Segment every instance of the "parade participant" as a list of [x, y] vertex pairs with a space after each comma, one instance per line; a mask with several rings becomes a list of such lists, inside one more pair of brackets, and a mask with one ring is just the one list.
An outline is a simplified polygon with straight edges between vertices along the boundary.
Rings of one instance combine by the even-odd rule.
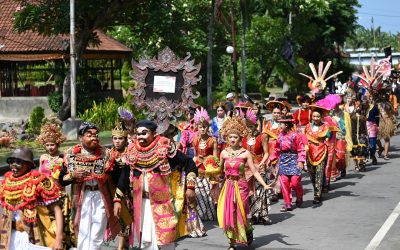
[[186, 176], [186, 196], [187, 202], [192, 203], [195, 198], [195, 189], [197, 169], [193, 161], [181, 152], [176, 150], [175, 143], [166, 138], [159, 135], [156, 133], [157, 126], [154, 122], [147, 120], [141, 120], [136, 123], [136, 130], [137, 138], [129, 145], [126, 160], [131, 169], [123, 171], [119, 179], [117, 190], [114, 200], [114, 214], [120, 217], [121, 207], [121, 196], [130, 186], [132, 189], [134, 215], [133, 220], [135, 237], [139, 242], [140, 249], [152, 249], [157, 250], [159, 245], [163, 249], [174, 249], [177, 236], [177, 221], [172, 200], [173, 194], [170, 188], [170, 178], [171, 172], [177, 169], [184, 169]]
[[368, 150], [369, 158], [372, 159], [372, 163], [373, 165], [377, 165], [376, 151], [377, 147], [377, 140], [379, 128], [380, 116], [378, 107], [373, 101], [369, 91], [367, 91], [366, 94], [367, 98], [366, 100], [368, 104], [367, 113], [366, 115], [367, 121], [366, 123], [369, 140], [368, 147], [369, 145]]
[[313, 203], [317, 204], [321, 203], [322, 195], [322, 191], [324, 179], [324, 173], [327, 161], [328, 154], [328, 150], [326, 142], [330, 138], [331, 134], [329, 128], [327, 124], [323, 122], [323, 117], [327, 114], [328, 110], [318, 106], [311, 106], [312, 112], [312, 122], [307, 125], [305, 129], [305, 134], [307, 138], [308, 142], [307, 161], [308, 170], [310, 177], [314, 190], [314, 198]]
[[108, 225], [110, 229], [110, 240], [117, 236], [121, 229], [116, 217], [112, 214], [112, 203], [113, 195], [110, 187], [112, 178], [109, 175], [113, 166], [109, 160], [103, 149], [100, 145], [98, 136], [99, 130], [94, 124], [87, 122], [83, 122], [78, 130], [78, 135], [80, 143], [70, 148], [65, 152], [64, 159], [64, 163], [60, 173], [59, 180], [60, 184], [64, 186], [72, 184], [72, 207], [75, 212], [71, 215], [74, 223], [75, 235], [77, 235], [77, 250], [100, 249]]
[[[129, 168], [125, 162], [126, 155], [128, 143], [128, 130], [125, 126], [124, 123], [118, 120], [115, 127], [112, 130], [112, 149], [106, 149], [106, 154], [109, 160], [108, 164], [112, 166], [112, 171], [111, 175], [113, 179], [113, 187], [117, 184], [122, 171], [126, 168]], [[119, 221], [122, 228], [121, 232], [118, 235], [118, 250], [129, 248], [129, 233], [131, 221], [132, 207], [129, 191], [125, 194], [127, 198], [128, 197], [125, 201], [126, 206], [124, 206], [123, 215]]]
[[134, 140], [135, 136], [135, 125], [136, 121], [135, 117], [133, 113], [127, 109], [123, 107], [119, 107], [118, 110], [119, 118], [124, 125], [127, 130], [128, 134], [128, 143], [130, 143]]
[[191, 110], [187, 112], [187, 121], [185, 121], [179, 124], [177, 128], [181, 131], [178, 134], [178, 140], [180, 144], [179, 148], [184, 154], [190, 158], [194, 158], [194, 153], [193, 140], [194, 138], [197, 134], [197, 129], [194, 122], [193, 118], [194, 118], [195, 109], [189, 109]]
[[279, 177], [285, 205], [281, 208], [281, 212], [292, 211], [292, 188], [296, 194], [296, 206], [299, 207], [303, 204], [303, 190], [301, 182], [301, 172], [304, 166], [306, 159], [306, 155], [305, 146], [299, 134], [293, 131], [294, 121], [293, 116], [289, 115], [281, 118], [279, 121], [281, 125], [281, 131], [273, 155], [269, 158], [273, 161], [278, 159]]
[[299, 96], [296, 98], [299, 105], [300, 105], [300, 109], [296, 110], [293, 115], [297, 128], [300, 133], [304, 133], [305, 126], [310, 123], [312, 115], [312, 111], [309, 107], [313, 100], [312, 96], [305, 94], [307, 95]]
[[365, 156], [367, 155], [368, 137], [367, 131], [365, 114], [366, 110], [362, 105], [360, 100], [356, 100], [355, 105], [355, 111], [351, 114], [352, 130], [352, 136], [353, 148], [351, 152], [355, 165], [355, 172], [361, 171], [365, 171], [366, 164], [365, 163]]
[[367, 66], [363, 67], [363, 71], [364, 71], [362, 75], [354, 74], [361, 79], [359, 82], [360, 86], [364, 88], [365, 92], [366, 100], [369, 104], [369, 109], [368, 107], [366, 117], [367, 119], [367, 128], [369, 139], [369, 155], [372, 160], [372, 164], [375, 165], [377, 164], [377, 160], [375, 155], [377, 142], [378, 131], [380, 112], [378, 105], [374, 101], [374, 95], [376, 96], [378, 92], [383, 86], [383, 77], [389, 77], [391, 74], [391, 66], [390, 59], [389, 57], [376, 62], [374, 58], [371, 58], [369, 71]]
[[[41, 132], [36, 141], [45, 147], [47, 153], [41, 155], [39, 162], [39, 173], [53, 179], [55, 185], [57, 185], [61, 192], [60, 203], [64, 218], [64, 235], [65, 233], [64, 244], [68, 248], [76, 245], [75, 243], [75, 238], [72, 221], [70, 219], [71, 212], [69, 208], [71, 195], [69, 191], [68, 193], [59, 185], [58, 180], [61, 168], [63, 164], [63, 155], [59, 151], [59, 147], [67, 138], [62, 134], [60, 122], [55, 119], [51, 119], [41, 126]], [[43, 223], [52, 224], [56, 222], [54, 215], [45, 207], [39, 207], [43, 212], [49, 215], [40, 217], [41, 221], [43, 218]], [[43, 233], [47, 238], [51, 238], [54, 236], [53, 227], [46, 227], [43, 229]]]
[[235, 97], [233, 93], [228, 93], [226, 96], [226, 100], [225, 105], [227, 108], [227, 112], [229, 113], [233, 111], [234, 110], [234, 106], [233, 102]]
[[[390, 138], [395, 135], [396, 127], [396, 122], [397, 122], [393, 105], [389, 102], [389, 95], [387, 92], [387, 90], [381, 89], [378, 94], [377, 105], [380, 114], [379, 125], [379, 129], [377, 145], [379, 146], [378, 155], [381, 156], [383, 151], [383, 157], [385, 160], [389, 160], [388, 154], [390, 146]], [[385, 141], [383, 147], [381, 141], [381, 140]]]
[[349, 88], [348, 88], [345, 96], [346, 100], [344, 107], [344, 111], [346, 111], [351, 116], [355, 111], [355, 106], [356, 94], [353, 89]]
[[283, 117], [284, 116], [292, 115], [291, 111], [290, 111], [292, 107], [293, 106], [289, 103], [287, 98], [286, 97], [282, 97], [277, 99], [277, 100], [283, 103], [283, 106], [281, 111]]
[[235, 243], [243, 244], [247, 245], [251, 244], [253, 237], [252, 229], [247, 220], [247, 216], [249, 209], [247, 199], [249, 191], [247, 181], [245, 177], [245, 164], [249, 166], [254, 176], [266, 190], [270, 188], [264, 181], [254, 165], [251, 153], [240, 146], [242, 137], [250, 133], [245, 123], [244, 119], [239, 116], [228, 117], [224, 124], [221, 132], [229, 145], [226, 149], [222, 151], [220, 158], [225, 174], [225, 182], [220, 195], [218, 203], [218, 221], [220, 226], [230, 241], [230, 249], [235, 249]]
[[[247, 150], [251, 153], [254, 165], [259, 172], [261, 176], [265, 179], [265, 164], [268, 159], [268, 139], [266, 134], [260, 133], [257, 127], [257, 118], [252, 110], [248, 110], [245, 115], [247, 127], [250, 129], [250, 134], [243, 137], [242, 144], [243, 148]], [[249, 216], [254, 224], [271, 224], [271, 221], [268, 215], [269, 209], [269, 200], [267, 192], [261, 185], [255, 185], [253, 175], [251, 169], [247, 167], [245, 171], [245, 176], [249, 186], [250, 208], [251, 211]]]
[[344, 106], [341, 97], [337, 95], [329, 95], [315, 104], [330, 111], [330, 115], [326, 115], [324, 119], [329, 128], [331, 135], [330, 139], [327, 141], [328, 151], [328, 159], [325, 170], [326, 174], [326, 182], [324, 188], [329, 189], [330, 181], [335, 181], [346, 175], [346, 168], [349, 164], [349, 159], [353, 144], [352, 145], [351, 132], [351, 121], [349, 113], [344, 110]]
[[[205, 229], [201, 220], [216, 220], [216, 215], [215, 206], [219, 195], [218, 178], [215, 179], [210, 176], [206, 175], [206, 167], [205, 160], [210, 156], [217, 157], [217, 143], [216, 139], [208, 134], [210, 123], [210, 119], [206, 110], [202, 107], [196, 111], [194, 117], [194, 121], [198, 130], [197, 136], [194, 138], [193, 142], [195, 153], [193, 160], [198, 168], [198, 174], [196, 189], [197, 210], [193, 208], [190, 224], [191, 231], [188, 232], [191, 237], [201, 237], [205, 235]], [[196, 215], [198, 210], [200, 218]]]
[[254, 102], [251, 108], [252, 111], [256, 117], [257, 130], [261, 133], [262, 131], [263, 118], [261, 114], [261, 104], [257, 102]]
[[[263, 130], [262, 132], [268, 136], [266, 137], [268, 144], [268, 155], [271, 156], [275, 150], [276, 142], [279, 135], [281, 131], [280, 125], [278, 121], [281, 116], [281, 110], [284, 105], [278, 101], [269, 101], [266, 105], [267, 110], [269, 110], [272, 114], [272, 120], [264, 121]], [[274, 189], [273, 193], [271, 197], [271, 201], [278, 201], [281, 193], [279, 182], [278, 182]], [[278, 178], [278, 169], [276, 166], [277, 160], [276, 160], [267, 165], [272, 166], [270, 179]]]
[[[11, 170], [5, 174], [0, 186], [0, 204], [2, 211], [0, 218], [0, 248], [13, 250], [28, 249], [50, 249], [63, 250], [63, 216], [61, 208], [58, 202], [60, 196], [58, 186], [54, 183], [53, 179], [41, 174], [37, 171], [33, 170], [34, 166], [33, 155], [32, 151], [26, 147], [22, 147], [16, 149], [7, 160]], [[47, 224], [42, 224], [43, 220], [39, 218], [49, 214], [43, 214], [39, 207], [43, 206], [49, 208], [55, 216], [55, 225]], [[52, 227], [52, 238], [47, 234], [43, 234], [43, 228]]]
[[218, 152], [218, 157], [223, 149], [225, 148], [225, 142], [222, 137], [222, 136], [219, 132], [222, 127], [222, 126], [226, 119], [226, 115], [227, 109], [225, 105], [221, 103], [219, 103], [215, 105], [215, 106], [217, 113], [217, 114], [212, 120], [211, 126], [213, 135], [216, 140], [217, 140]]
[[52, 177], [58, 185], [58, 179], [61, 168], [63, 163], [63, 159], [59, 151], [59, 147], [67, 138], [62, 134], [60, 129], [60, 125], [55, 122], [57, 121], [47, 121], [41, 128], [41, 132], [36, 141], [45, 147], [47, 153], [41, 155], [39, 162], [39, 172], [47, 176], [48, 177]]

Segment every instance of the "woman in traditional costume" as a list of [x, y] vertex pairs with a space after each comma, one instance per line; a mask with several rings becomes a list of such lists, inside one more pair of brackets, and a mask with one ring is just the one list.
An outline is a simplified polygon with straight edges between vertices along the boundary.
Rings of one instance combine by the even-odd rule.
[[[251, 132], [248, 136], [243, 137], [242, 144], [243, 148], [249, 151], [252, 155], [253, 161], [256, 168], [260, 173], [264, 180], [265, 178], [265, 164], [268, 159], [268, 142], [267, 135], [259, 132], [257, 124], [257, 118], [252, 110], [248, 110], [245, 116], [246, 120], [246, 124]], [[268, 213], [270, 208], [269, 203], [268, 193], [259, 183], [255, 184], [252, 172], [250, 168], [246, 168], [245, 175], [249, 185], [250, 190], [249, 195], [251, 197], [250, 208], [250, 217], [252, 220], [253, 224], [270, 224], [271, 222]]]
[[[58, 202], [60, 197], [60, 191], [57, 185], [52, 178], [41, 174], [34, 169], [33, 154], [31, 150], [26, 147], [22, 147], [16, 149], [7, 160], [11, 170], [5, 174], [5, 177], [0, 186], [0, 203], [2, 210], [0, 217], [0, 248], [13, 250], [30, 249], [50, 249], [63, 250], [63, 216], [61, 208]], [[54, 214], [55, 220], [54, 225], [50, 225], [49, 214], [44, 213], [41, 207], [48, 208]], [[42, 233], [51, 231], [52, 234]], [[47, 230], [50, 226], [52, 229]]]
[[217, 114], [212, 120], [211, 126], [213, 135], [216, 139], [218, 144], [218, 157], [223, 149], [224, 149], [226, 144], [222, 137], [222, 136], [219, 132], [222, 127], [222, 126], [226, 119], [226, 113], [227, 109], [226, 107], [223, 103], [219, 103], [215, 106], [217, 113]]
[[[194, 117], [194, 121], [198, 130], [197, 136], [193, 140], [195, 155], [193, 159], [198, 169], [199, 174], [197, 180], [196, 192], [197, 206], [197, 210], [193, 207], [192, 209], [193, 204], [188, 204], [191, 209], [189, 209], [191, 215], [187, 223], [189, 235], [192, 237], [201, 237], [205, 235], [205, 229], [201, 221], [202, 220], [216, 220], [216, 214], [215, 205], [216, 205], [219, 193], [218, 181], [218, 177], [209, 175], [206, 168], [206, 162], [209, 157], [213, 157], [217, 160], [217, 143], [216, 139], [208, 134], [210, 123], [210, 119], [206, 110], [202, 107], [196, 111]], [[200, 218], [197, 214], [198, 211]]]
[[305, 146], [301, 137], [299, 134], [293, 131], [294, 121], [293, 116], [289, 115], [281, 118], [279, 121], [281, 125], [281, 132], [278, 138], [274, 153], [270, 158], [272, 160], [278, 159], [279, 179], [285, 204], [281, 209], [282, 212], [291, 211], [292, 209], [292, 188], [296, 194], [296, 206], [299, 207], [303, 204], [303, 190], [301, 182], [301, 172], [304, 166], [306, 159], [306, 155]]
[[[275, 150], [277, 139], [281, 131], [279, 120], [281, 116], [281, 111], [284, 104], [278, 101], [269, 101], [266, 105], [267, 110], [269, 110], [272, 114], [272, 119], [264, 121], [263, 129], [262, 133], [267, 135], [266, 139], [268, 144], [268, 155], [271, 156]], [[279, 200], [279, 196], [281, 193], [279, 182], [278, 182], [274, 189], [273, 193], [270, 200], [275, 202]], [[278, 178], [278, 169], [276, 166], [277, 160], [276, 160], [267, 165], [272, 166], [270, 179], [274, 179]]]
[[314, 197], [313, 204], [320, 204], [321, 202], [323, 184], [324, 180], [324, 173], [327, 161], [328, 155], [328, 148], [325, 141], [328, 141], [331, 135], [329, 128], [327, 124], [323, 122], [323, 116], [327, 114], [328, 110], [327, 109], [314, 105], [311, 107], [312, 111], [312, 122], [307, 125], [305, 129], [305, 134], [307, 138], [308, 142], [307, 161], [307, 167], [314, 190]]
[[[59, 147], [67, 138], [61, 133], [61, 123], [55, 119], [49, 119], [41, 128], [41, 132], [36, 141], [44, 147], [47, 153], [40, 155], [39, 166], [39, 173], [53, 179], [55, 185], [57, 185], [61, 192], [60, 205], [61, 206], [64, 218], [64, 233], [66, 236], [64, 239], [64, 244], [68, 248], [76, 245], [73, 227], [73, 223], [70, 218], [71, 212], [71, 198], [70, 187], [67, 192], [66, 192], [62, 186], [58, 184], [58, 179], [63, 162], [63, 156], [59, 151]], [[45, 220], [41, 222], [50, 224], [44, 227], [44, 234], [49, 238], [54, 237], [54, 231], [56, 220], [55, 215], [50, 212], [46, 207], [39, 207], [42, 213], [48, 214], [48, 216], [39, 218]]]
[[220, 160], [225, 172], [225, 182], [220, 195], [218, 203], [218, 221], [220, 226], [230, 241], [230, 245], [229, 249], [235, 249], [235, 243], [247, 245], [251, 243], [253, 238], [252, 229], [247, 219], [247, 215], [249, 211], [248, 200], [247, 201], [249, 191], [248, 184], [245, 175], [245, 164], [249, 166], [255, 178], [262, 184], [265, 190], [271, 188], [266, 184], [254, 165], [251, 153], [240, 146], [242, 140], [242, 136], [250, 133], [245, 123], [244, 119], [239, 116], [235, 116], [227, 118], [221, 131], [229, 146], [221, 152]]

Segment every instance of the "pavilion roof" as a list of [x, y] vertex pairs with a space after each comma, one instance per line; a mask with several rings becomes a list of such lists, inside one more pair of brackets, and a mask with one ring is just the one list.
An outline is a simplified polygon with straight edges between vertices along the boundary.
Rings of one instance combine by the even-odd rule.
[[[19, 34], [13, 27], [13, 14], [19, 9], [19, 4], [12, 0], [3, 0], [1, 4], [0, 13], [0, 60], [11, 61], [29, 61], [44, 60], [61, 59], [69, 56], [69, 37], [64, 35], [44, 36], [32, 31], [27, 31]], [[81, 58], [96, 59], [109, 59], [126, 58], [131, 54], [132, 50], [112, 37], [108, 36], [100, 30], [96, 30], [100, 43], [98, 46], [88, 46]]]

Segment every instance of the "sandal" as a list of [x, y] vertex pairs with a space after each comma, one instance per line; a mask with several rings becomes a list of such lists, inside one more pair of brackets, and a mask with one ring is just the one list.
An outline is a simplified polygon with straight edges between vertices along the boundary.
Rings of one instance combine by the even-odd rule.
[[290, 207], [283, 206], [280, 210], [280, 212], [286, 212], [294, 210]]
[[389, 160], [391, 159], [387, 156], [389, 155], [384, 155], [383, 159], [385, 160]]

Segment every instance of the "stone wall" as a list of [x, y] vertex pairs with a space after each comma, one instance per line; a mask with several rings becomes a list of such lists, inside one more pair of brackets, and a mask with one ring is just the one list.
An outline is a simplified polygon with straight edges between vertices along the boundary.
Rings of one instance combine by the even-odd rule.
[[45, 111], [46, 116], [53, 114], [48, 104], [48, 97], [0, 97], [0, 120], [13, 121], [28, 120], [29, 116], [33, 109], [37, 106], [41, 106]]

